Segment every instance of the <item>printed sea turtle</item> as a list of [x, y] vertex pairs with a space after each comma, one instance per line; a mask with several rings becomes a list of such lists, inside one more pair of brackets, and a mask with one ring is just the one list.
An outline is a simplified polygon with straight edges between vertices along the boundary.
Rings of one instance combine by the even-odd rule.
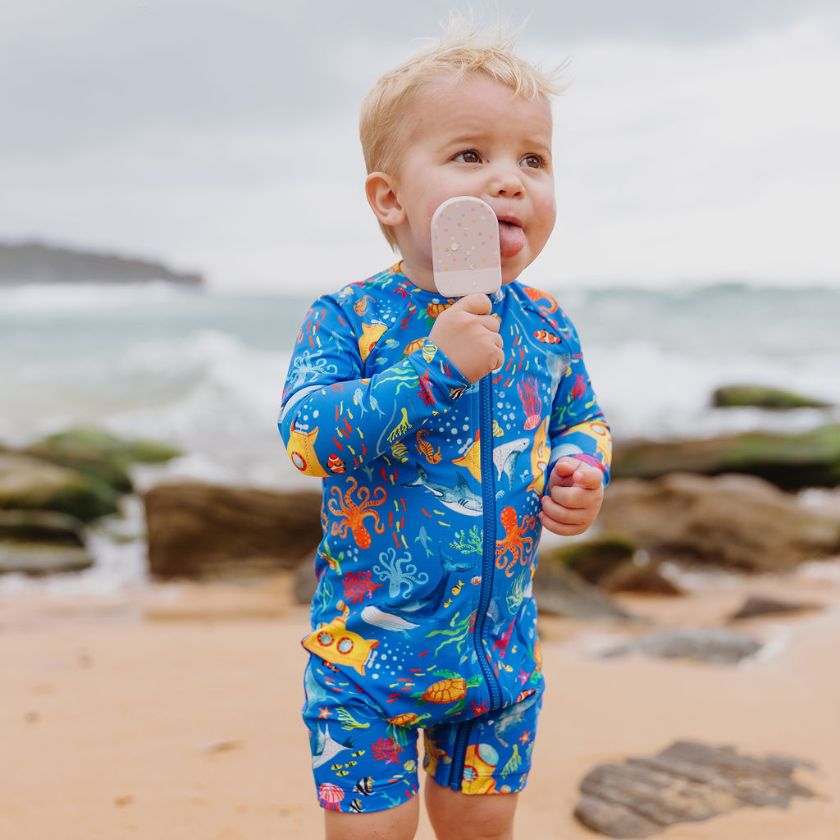
[[416, 726], [424, 719], [431, 717], [429, 714], [418, 715], [411, 712], [405, 712], [390, 718], [386, 718], [392, 737], [403, 746], [406, 746], [408, 729]]
[[446, 714], [452, 714], [460, 711], [465, 707], [464, 698], [468, 687], [480, 686], [481, 678], [478, 674], [466, 679], [457, 673], [449, 670], [439, 669], [433, 674], [444, 678], [430, 685], [423, 692], [413, 692], [411, 696], [427, 702], [442, 704], [458, 700], [456, 705], [446, 711]]
[[419, 715], [410, 712], [406, 712], [391, 718], [386, 718], [387, 722], [395, 726], [405, 727], [414, 726], [422, 720], [431, 716], [429, 714]]

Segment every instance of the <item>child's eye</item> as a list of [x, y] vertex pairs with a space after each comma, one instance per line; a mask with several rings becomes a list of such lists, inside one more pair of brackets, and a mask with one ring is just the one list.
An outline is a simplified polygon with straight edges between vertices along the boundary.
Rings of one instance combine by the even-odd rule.
[[453, 160], [464, 159], [460, 162], [471, 163], [478, 163], [481, 159], [479, 153], [473, 149], [465, 150], [456, 154]]
[[528, 168], [542, 168], [546, 165], [546, 161], [541, 155], [535, 154], [529, 154], [524, 157], [523, 161]]

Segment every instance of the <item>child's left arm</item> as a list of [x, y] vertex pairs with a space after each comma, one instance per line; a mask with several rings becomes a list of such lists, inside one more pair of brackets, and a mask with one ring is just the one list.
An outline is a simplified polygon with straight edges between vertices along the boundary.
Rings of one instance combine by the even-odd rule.
[[564, 323], [562, 332], [570, 348], [570, 363], [561, 381], [554, 399], [549, 426], [551, 453], [548, 468], [549, 479], [541, 503], [540, 521], [543, 527], [556, 534], [569, 536], [581, 534], [592, 525], [600, 509], [604, 494], [604, 487], [609, 483], [612, 452], [611, 433], [591, 384], [583, 359], [579, 337], [573, 323], [559, 310]]

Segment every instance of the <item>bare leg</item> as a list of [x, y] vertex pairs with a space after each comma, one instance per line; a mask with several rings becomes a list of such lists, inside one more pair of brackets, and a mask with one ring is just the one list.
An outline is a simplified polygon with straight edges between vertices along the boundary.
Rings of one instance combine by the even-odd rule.
[[370, 813], [353, 814], [324, 810], [326, 840], [413, 840], [419, 822], [419, 797], [415, 795], [409, 800], [392, 809]]
[[427, 775], [424, 786], [425, 801], [430, 820], [438, 840], [513, 840], [513, 823], [518, 797], [516, 793], [493, 795], [469, 795], [453, 791], [436, 783]]

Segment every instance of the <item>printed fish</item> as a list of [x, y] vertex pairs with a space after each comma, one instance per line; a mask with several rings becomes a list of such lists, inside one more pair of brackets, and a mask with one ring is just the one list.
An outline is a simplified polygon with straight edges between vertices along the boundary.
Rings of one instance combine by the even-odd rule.
[[538, 330], [533, 333], [535, 338], [542, 343], [549, 344], [559, 344], [563, 342], [563, 338], [557, 334], [544, 330]]
[[475, 439], [462, 456], [452, 461], [453, 465], [465, 467], [473, 476], [476, 480], [481, 481], [480, 454], [480, 432], [476, 432]]
[[375, 345], [384, 332], [388, 329], [385, 324], [372, 323], [372, 324], [362, 323], [362, 335], [358, 340], [359, 351], [362, 361], [365, 361]]
[[425, 526], [421, 526], [417, 536], [414, 541], [416, 542], [420, 542], [427, 556], [431, 556], [433, 553], [429, 546], [431, 538], [429, 536]]
[[369, 776], [358, 780], [354, 786], [353, 790], [364, 795], [369, 795], [373, 792], [374, 784], [374, 779]]

